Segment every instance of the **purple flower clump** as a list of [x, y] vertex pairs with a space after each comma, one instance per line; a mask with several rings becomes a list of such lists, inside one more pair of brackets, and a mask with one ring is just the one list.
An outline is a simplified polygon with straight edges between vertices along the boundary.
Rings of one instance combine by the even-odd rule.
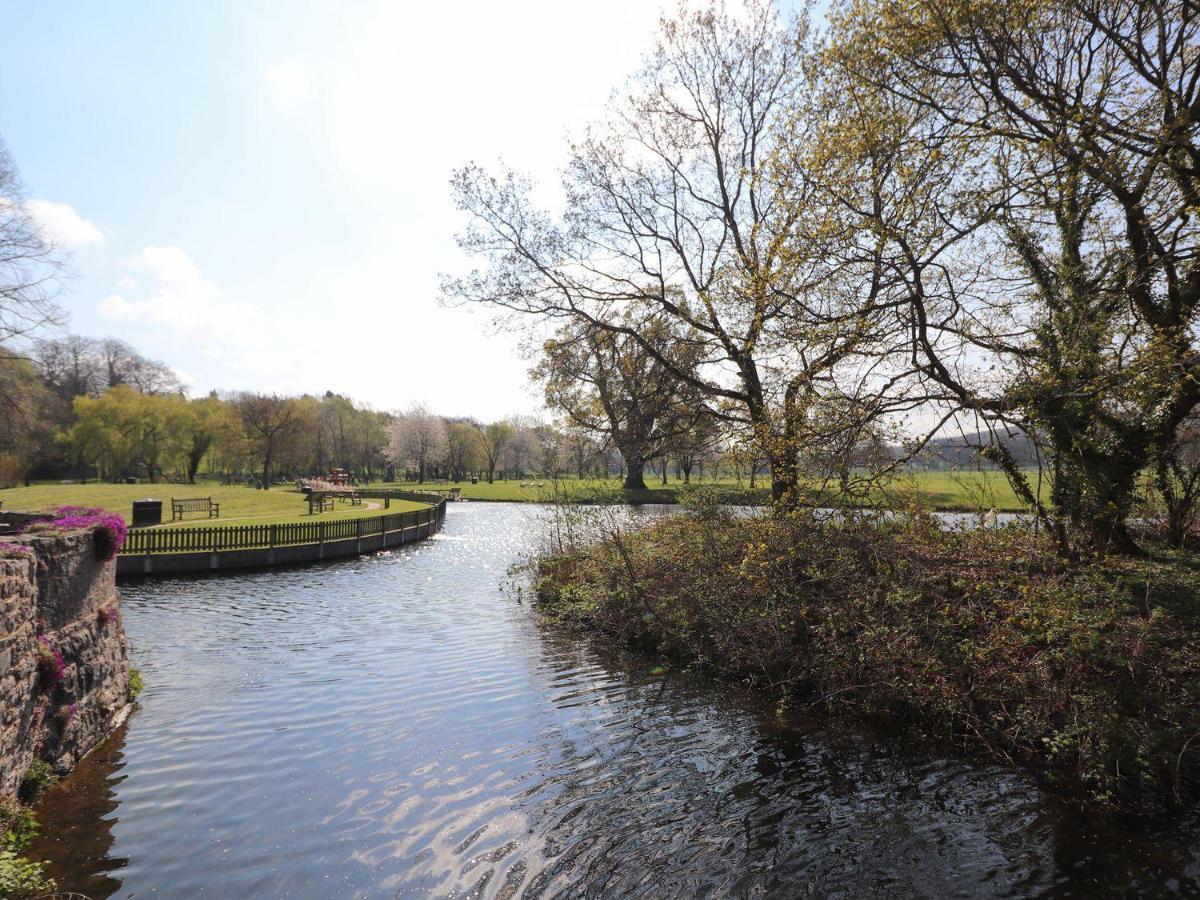
[[115, 558], [126, 538], [127, 528], [122, 518], [97, 507], [64, 506], [56, 509], [54, 519], [37, 523], [30, 527], [30, 531], [53, 532], [81, 529], [93, 530], [97, 557], [106, 560]]
[[27, 545], [8, 542], [0, 542], [0, 558], [28, 558], [33, 556], [33, 549]]
[[44, 635], [38, 637], [39, 645], [37, 649], [38, 655], [38, 671], [41, 676], [48, 681], [51, 686], [55, 686], [63, 681], [66, 671], [66, 663], [61, 651], [54, 647]]

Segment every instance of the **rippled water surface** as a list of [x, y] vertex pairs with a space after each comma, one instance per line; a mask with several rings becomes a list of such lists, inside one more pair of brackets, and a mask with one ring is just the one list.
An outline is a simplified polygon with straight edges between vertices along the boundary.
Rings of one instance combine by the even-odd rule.
[[507, 568], [533, 547], [541, 527], [537, 508], [504, 504], [452, 504], [444, 534], [415, 548], [317, 567], [125, 586], [123, 617], [148, 688], [131, 722], [48, 797], [40, 813], [48, 828], [31, 853], [50, 860], [61, 887], [99, 896], [239, 897], [542, 896], [1081, 896], [1200, 892], [1200, 822], [1119, 830], [1073, 814], [1018, 774], [974, 761], [904, 750], [870, 734], [828, 725], [780, 730], [767, 709], [736, 688], [595, 653], [539, 631], [535, 616], [514, 590], [501, 590]]

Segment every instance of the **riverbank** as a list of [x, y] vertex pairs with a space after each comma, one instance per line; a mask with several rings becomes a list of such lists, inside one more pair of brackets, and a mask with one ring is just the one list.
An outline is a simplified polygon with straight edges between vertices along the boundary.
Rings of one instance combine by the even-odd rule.
[[951, 533], [925, 518], [823, 520], [803, 513], [789, 519], [732, 517], [711, 509], [706, 514], [668, 517], [638, 531], [626, 531], [610, 518], [590, 545], [562, 544], [537, 561], [535, 587], [539, 605], [550, 619], [675, 662], [687, 662], [752, 683], [798, 709], [900, 724], [921, 736], [1020, 765], [1074, 795], [1111, 808], [1159, 808], [1195, 797], [1200, 763], [1200, 557], [1178, 556], [1155, 560], [1108, 559], [1072, 566], [1056, 558], [1052, 548], [1023, 527]]

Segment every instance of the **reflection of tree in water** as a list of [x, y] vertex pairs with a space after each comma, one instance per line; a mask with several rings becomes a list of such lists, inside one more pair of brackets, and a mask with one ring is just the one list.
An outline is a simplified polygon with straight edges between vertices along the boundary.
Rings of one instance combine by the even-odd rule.
[[[1192, 846], [1200, 817], [1161, 825], [1105, 820], [1037, 788], [1033, 779], [1000, 765], [935, 750], [893, 731], [824, 718], [805, 721], [802, 706], [785, 717], [764, 697], [684, 671], [670, 672], [636, 656], [585, 648], [547, 628], [542, 643], [563, 669], [621, 674], [624, 715], [617, 721], [605, 718], [606, 703], [581, 704], [581, 684], [563, 692], [562, 702], [583, 716], [599, 715], [601, 726], [562, 735], [558, 763], [545, 766], [543, 789], [529, 792], [524, 810], [542, 852], [532, 856], [530, 888], [599, 887], [623, 896], [652, 895], [666, 883], [684, 887], [684, 893], [781, 896], [859, 896], [956, 895], [965, 883], [989, 883], [999, 893], [1066, 895], [1083, 887], [1090, 896], [1196, 891], [1200, 856]], [[610, 683], [600, 693], [616, 696]]]
[[128, 858], [113, 858], [109, 855], [114, 843], [112, 829], [118, 818], [113, 814], [119, 805], [114, 790], [122, 777], [127, 724], [123, 725], [106, 741], [80, 762], [76, 769], [48, 792], [36, 809], [42, 831], [27, 852], [28, 858], [47, 861], [47, 873], [56, 880], [59, 890], [80, 892], [95, 900], [112, 895], [120, 889], [121, 880], [113, 874], [128, 864]]

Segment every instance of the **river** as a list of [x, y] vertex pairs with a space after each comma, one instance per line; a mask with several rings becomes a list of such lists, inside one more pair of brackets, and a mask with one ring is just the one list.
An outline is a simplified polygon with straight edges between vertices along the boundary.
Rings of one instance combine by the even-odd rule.
[[841, 722], [779, 722], [771, 707], [738, 687], [620, 656], [609, 657], [542, 631], [524, 596], [504, 584], [508, 568], [537, 545], [543, 511], [529, 505], [451, 504], [444, 532], [419, 546], [315, 567], [131, 584], [122, 587], [124, 624], [147, 687], [128, 724], [50, 793], [38, 811], [46, 827], [29, 855], [48, 860], [61, 888], [100, 897], [712, 896], [1074, 896], [1200, 894], [1200, 817], [1163, 825], [1106, 825], [1040, 790], [1030, 779], [1001, 766], [911, 747]]

